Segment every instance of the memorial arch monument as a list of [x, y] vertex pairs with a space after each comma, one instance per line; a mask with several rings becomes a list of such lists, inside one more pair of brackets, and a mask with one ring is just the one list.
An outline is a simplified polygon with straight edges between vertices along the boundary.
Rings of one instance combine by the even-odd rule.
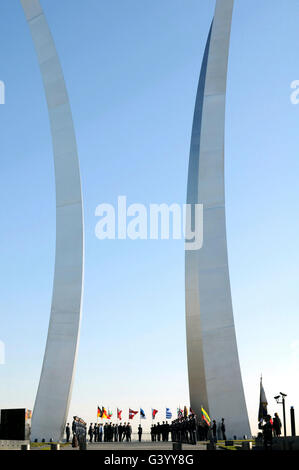
[[53, 40], [40, 4], [39, 0], [20, 0], [28, 23], [34, 44], [43, 81], [47, 103], [52, 137], [55, 172], [56, 196], [56, 244], [55, 265], [52, 302], [49, 328], [41, 375], [32, 417], [31, 439], [60, 441], [63, 435], [69, 407], [75, 369], [81, 314], [81, 302], [83, 282], [83, 212], [80, 176], [76, 142], [70, 106], [62, 71]]
[[204, 54], [197, 92], [192, 132], [188, 175], [187, 204], [203, 204], [203, 247], [197, 250], [185, 250], [186, 323], [190, 406], [199, 415], [202, 406], [218, 423], [224, 417], [228, 436], [251, 435], [239, 362], [233, 314], [227, 254], [224, 175], [224, 149], [226, 86], [231, 24], [234, 0], [216, 0], [216, 7]]
[[[191, 407], [199, 414], [202, 406], [215, 419], [225, 418], [228, 437], [234, 434], [239, 437], [250, 434], [250, 430], [240, 369], [233, 316], [227, 256], [224, 185], [224, 135], [227, 68], [231, 23], [234, 0], [217, 0], [215, 13], [205, 50], [196, 99], [190, 153], [187, 196], [187, 204], [203, 204], [203, 247], [199, 250], [185, 250], [186, 291], [186, 322], [189, 383]], [[56, 198], [56, 251], [52, 303], [48, 334], [41, 375], [32, 418], [32, 439], [58, 441], [62, 439], [68, 413], [75, 369], [81, 314], [84, 254], [82, 194], [76, 142], [70, 106], [62, 71], [53, 40], [39, 0], [20, 0], [24, 10], [35, 48], [46, 95], [52, 137], [55, 168]]]

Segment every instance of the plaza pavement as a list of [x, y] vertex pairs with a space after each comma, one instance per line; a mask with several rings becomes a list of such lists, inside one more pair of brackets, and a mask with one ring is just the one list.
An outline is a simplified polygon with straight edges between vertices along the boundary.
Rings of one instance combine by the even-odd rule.
[[[116, 442], [88, 443], [87, 450], [94, 450], [117, 451], [137, 451], [141, 450], [152, 451], [166, 451], [164, 450], [173, 451], [172, 442], [162, 442], [164, 441], [156, 442], [147, 441], [141, 442], [136, 441], [128, 442]], [[182, 444], [182, 450], [193, 451], [206, 450], [206, 443], [197, 443], [196, 445]], [[71, 447], [70, 445], [65, 447], [61, 448], [61, 450], [78, 450]]]

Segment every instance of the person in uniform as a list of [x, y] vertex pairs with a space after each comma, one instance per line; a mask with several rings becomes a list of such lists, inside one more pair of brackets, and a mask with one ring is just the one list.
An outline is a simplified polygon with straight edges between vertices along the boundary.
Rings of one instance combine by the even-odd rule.
[[217, 425], [215, 420], [213, 420], [213, 424], [211, 430], [212, 428], [213, 439], [216, 444], [217, 440]]
[[138, 429], [138, 436], [139, 442], [141, 442], [142, 434], [142, 430], [143, 432], [141, 425], [142, 424], [139, 424]]
[[72, 433], [75, 434], [76, 432], [76, 422], [75, 417], [73, 417], [72, 428]]
[[113, 433], [114, 433], [112, 425], [111, 421], [108, 427], [108, 441], [111, 442], [112, 442], [113, 438]]
[[118, 425], [116, 424], [114, 428], [114, 441], [117, 442], [118, 440]]
[[274, 415], [273, 424], [273, 428], [275, 436], [276, 437], [280, 437], [281, 433], [282, 424], [280, 419], [278, 413], [275, 413]]
[[70, 439], [70, 427], [68, 422], [67, 424], [65, 432], [66, 430], [66, 442], [68, 443]]
[[98, 427], [96, 423], [95, 422], [94, 429], [94, 442], [98, 442]]
[[224, 418], [222, 418], [221, 424], [221, 428], [222, 436], [223, 440], [226, 440], [226, 435], [225, 431], [226, 431], [224, 420]]
[[127, 426], [128, 437], [128, 441], [131, 442], [132, 428], [129, 422]]
[[273, 427], [271, 421], [271, 416], [269, 415], [267, 415], [265, 419], [265, 424], [260, 427], [262, 427], [264, 444], [264, 449], [267, 450], [272, 448], [272, 437]]
[[103, 436], [103, 426], [101, 422], [99, 425], [99, 442], [102, 442]]
[[109, 424], [105, 423], [104, 428], [104, 442], [108, 442], [108, 425]]
[[157, 424], [156, 431], [157, 437], [157, 441], [160, 441], [161, 437], [161, 426], [159, 422]]
[[169, 423], [166, 420], [165, 427], [165, 441], [167, 442], [169, 441], [169, 437], [170, 427]]
[[120, 443], [122, 441], [123, 427], [121, 421], [120, 424], [118, 426], [118, 437]]
[[89, 429], [88, 434], [90, 438], [90, 443], [92, 442], [93, 436], [93, 423], [91, 423]]

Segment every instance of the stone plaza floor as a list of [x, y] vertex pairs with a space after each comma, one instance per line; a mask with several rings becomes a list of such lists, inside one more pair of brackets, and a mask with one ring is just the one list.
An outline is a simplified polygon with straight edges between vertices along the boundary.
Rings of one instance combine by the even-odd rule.
[[[116, 442], [88, 443], [88, 450], [96, 450], [115, 451], [113, 450], [122, 451], [134, 451], [139, 450], [154, 451], [162, 451], [166, 450], [170, 451], [174, 448], [172, 442], [162, 442], [164, 441], [156, 442], [147, 441], [141, 442], [136, 441], [128, 442]], [[197, 443], [196, 445], [182, 444], [182, 450], [193, 451], [206, 450], [206, 443]], [[78, 450], [71, 447], [71, 446], [61, 447], [61, 450]]]

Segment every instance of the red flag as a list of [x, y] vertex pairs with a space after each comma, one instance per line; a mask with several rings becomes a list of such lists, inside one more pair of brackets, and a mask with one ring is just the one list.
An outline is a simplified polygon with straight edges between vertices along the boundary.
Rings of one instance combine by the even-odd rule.
[[117, 407], [117, 418], [121, 420], [123, 418], [121, 416], [122, 410], [119, 410]]
[[129, 409], [129, 419], [133, 419], [134, 417], [138, 412], [139, 411], [135, 411], [131, 409]]
[[155, 419], [155, 417], [158, 412], [158, 410], [154, 409], [152, 409], [152, 419]]

